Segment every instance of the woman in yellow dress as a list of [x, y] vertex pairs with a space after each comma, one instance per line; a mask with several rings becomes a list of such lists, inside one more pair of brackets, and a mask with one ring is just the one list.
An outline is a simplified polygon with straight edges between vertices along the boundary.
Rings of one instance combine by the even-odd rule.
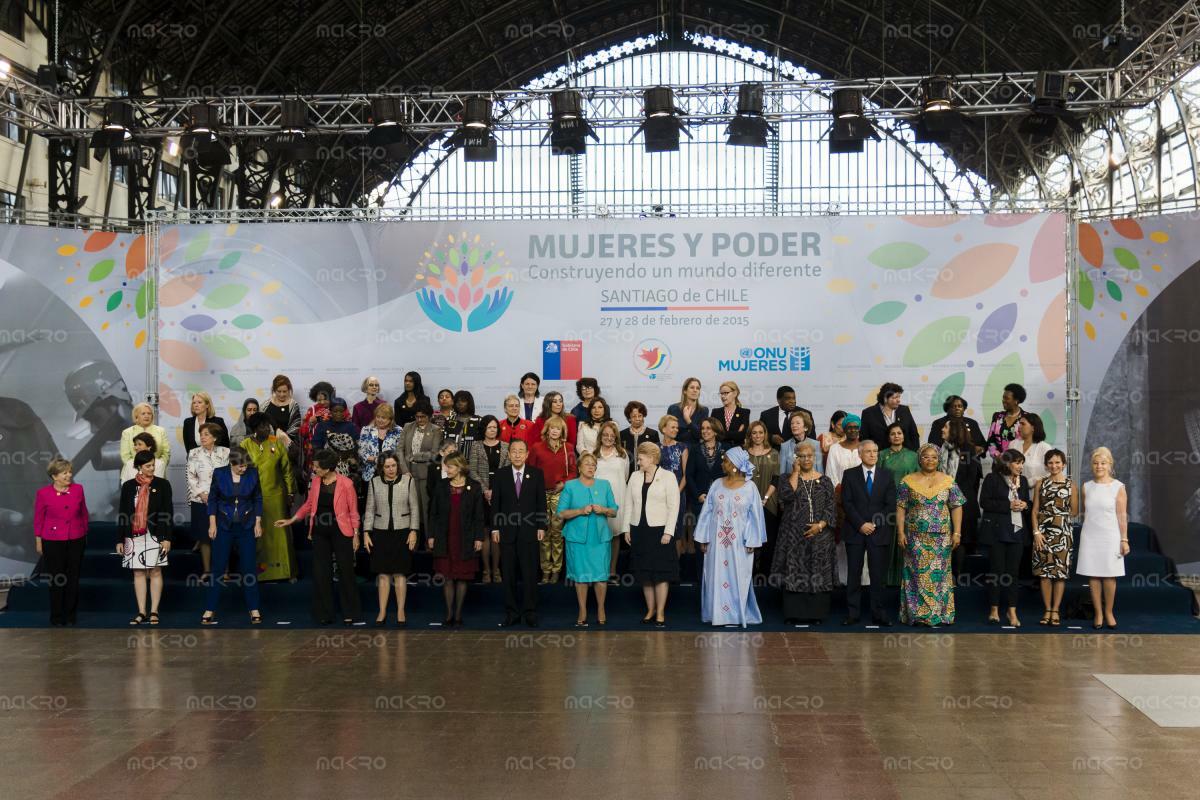
[[244, 440], [241, 445], [249, 455], [258, 472], [263, 501], [262, 526], [263, 535], [257, 539], [257, 578], [260, 582], [287, 579], [294, 581], [298, 578], [298, 566], [290, 527], [275, 528], [276, 520], [286, 519], [296, 487], [294, 475], [288, 455], [288, 446], [274, 436], [272, 422], [266, 414], [260, 413], [252, 416], [246, 423], [253, 436]]

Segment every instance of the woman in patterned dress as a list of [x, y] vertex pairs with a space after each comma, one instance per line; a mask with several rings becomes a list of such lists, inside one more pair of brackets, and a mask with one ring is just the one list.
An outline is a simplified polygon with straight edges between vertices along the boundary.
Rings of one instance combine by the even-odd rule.
[[952, 624], [955, 620], [955, 610], [951, 561], [953, 549], [960, 544], [961, 508], [967, 500], [952, 477], [937, 470], [939, 451], [937, 446], [926, 444], [917, 452], [920, 471], [906, 476], [900, 484], [897, 499], [897, 541], [906, 554], [901, 589], [900, 621], [904, 623], [929, 625]]
[[[678, 439], [681, 427], [679, 419], [670, 413], [660, 418], [658, 428], [661, 439], [661, 466], [674, 474], [679, 485], [681, 510], [687, 508], [686, 481], [689, 447], [687, 443]], [[679, 513], [675, 533], [677, 554], [681, 559], [686, 551], [686, 538], [683, 534], [685, 514]]]
[[1061, 450], [1053, 449], [1046, 453], [1043, 461], [1049, 474], [1038, 483], [1033, 494], [1032, 516], [1035, 521], [1033, 539], [1033, 575], [1039, 579], [1045, 610], [1040, 625], [1060, 626], [1059, 608], [1069, 574], [1073, 541], [1072, 518], [1078, 515], [1079, 499], [1077, 488], [1066, 474], [1066, 456]]
[[835, 541], [833, 528], [836, 516], [833, 485], [829, 478], [820, 474], [815, 467], [815, 442], [803, 441], [796, 446], [791, 473], [779, 476], [776, 493], [782, 514], [771, 572], [772, 584], [782, 586], [785, 624], [800, 622], [819, 625], [829, 613], [831, 595], [835, 580]]

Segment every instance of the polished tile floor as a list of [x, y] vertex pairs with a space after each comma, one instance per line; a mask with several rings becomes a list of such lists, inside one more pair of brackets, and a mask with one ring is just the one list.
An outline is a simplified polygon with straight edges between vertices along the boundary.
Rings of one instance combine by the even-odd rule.
[[1163, 677], [1200, 675], [1200, 639], [1191, 636], [1091, 635], [1031, 636], [895, 632], [866, 634], [621, 632], [605, 633], [376, 632], [359, 628], [344, 631], [0, 630], [0, 797], [28, 799], [155, 798], [423, 798], [797, 798], [988, 798], [1193, 798], [1200, 795], [1200, 728], [1162, 727], [1143, 711], [1150, 697], [1171, 696], [1176, 707], [1200, 706], [1198, 681]]

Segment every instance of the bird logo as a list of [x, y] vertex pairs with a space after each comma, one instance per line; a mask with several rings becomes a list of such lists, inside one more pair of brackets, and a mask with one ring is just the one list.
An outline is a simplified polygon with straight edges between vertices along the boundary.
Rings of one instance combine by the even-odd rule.
[[665, 343], [657, 339], [648, 339], [640, 343], [634, 350], [634, 361], [638, 370], [653, 380], [665, 369], [670, 357], [670, 352]]

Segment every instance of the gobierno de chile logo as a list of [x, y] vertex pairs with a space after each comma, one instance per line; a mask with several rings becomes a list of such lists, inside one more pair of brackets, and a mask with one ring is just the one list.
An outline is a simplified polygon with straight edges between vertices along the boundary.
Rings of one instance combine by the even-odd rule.
[[494, 243], [482, 244], [480, 235], [470, 237], [464, 232], [459, 235], [449, 234], [442, 240], [434, 242], [424, 254], [416, 278], [424, 282], [425, 287], [417, 291], [417, 301], [425, 315], [438, 326], [454, 332], [483, 330], [501, 318], [511, 304], [513, 291], [501, 283], [512, 278], [503, 250], [497, 250]]

